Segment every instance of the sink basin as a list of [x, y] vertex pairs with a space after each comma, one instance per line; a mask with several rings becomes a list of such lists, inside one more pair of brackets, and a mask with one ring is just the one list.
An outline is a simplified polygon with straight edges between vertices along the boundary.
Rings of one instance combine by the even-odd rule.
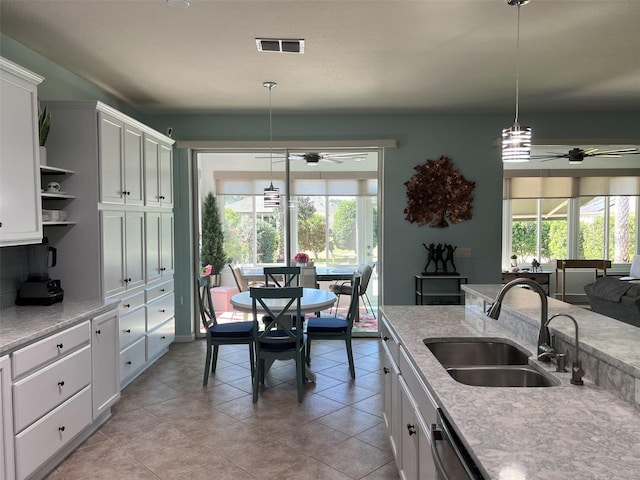
[[457, 381], [466, 385], [490, 387], [549, 387], [558, 385], [559, 382], [544, 375], [530, 367], [524, 366], [513, 366], [509, 367], [471, 367], [449, 368], [447, 370], [450, 375]]
[[473, 337], [462, 339], [451, 340], [441, 339], [424, 339], [423, 341], [430, 350], [443, 366], [447, 367], [470, 366], [499, 365], [528, 365], [528, 358], [532, 355], [528, 351], [499, 339], [493, 339]]

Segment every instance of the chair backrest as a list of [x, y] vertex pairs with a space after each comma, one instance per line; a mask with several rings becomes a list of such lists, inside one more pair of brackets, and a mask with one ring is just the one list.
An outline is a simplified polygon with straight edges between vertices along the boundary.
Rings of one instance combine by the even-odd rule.
[[281, 267], [264, 267], [265, 281], [266, 285], [272, 284], [279, 288], [286, 287], [298, 287], [300, 284], [300, 275], [301, 271], [300, 267], [289, 267], [283, 266]]
[[317, 288], [316, 271], [315, 265], [310, 267], [300, 267], [301, 270], [299, 282], [300, 286], [307, 288]]
[[[264, 287], [250, 287], [251, 294], [255, 336], [259, 342], [276, 345], [280, 344], [301, 343], [303, 336], [302, 322], [305, 318], [301, 315], [300, 304], [303, 293], [303, 287], [284, 287], [280, 288]], [[266, 321], [263, 331], [259, 331], [258, 314]], [[292, 319], [296, 325], [291, 325]]]
[[206, 275], [198, 278], [199, 298], [199, 305], [201, 320], [205, 330], [209, 331], [210, 326], [218, 324], [212, 300], [210, 289], [210, 276]]
[[243, 277], [242, 272], [240, 267], [229, 264], [229, 267], [233, 275], [236, 284], [239, 291], [240, 292], [246, 291], [248, 288], [247, 283]]
[[[351, 295], [349, 307], [347, 314], [345, 318], [349, 323], [350, 326], [348, 330], [350, 331], [353, 325], [354, 320], [358, 314], [359, 304], [359, 295]], [[354, 272], [351, 282], [352, 287], [354, 292], [359, 291], [361, 284], [362, 275], [357, 272]]]
[[360, 288], [356, 290], [354, 286], [353, 291], [358, 291], [360, 295], [363, 295], [366, 291], [373, 272], [373, 268], [375, 267], [375, 263], [366, 264], [362, 272], [360, 282]]

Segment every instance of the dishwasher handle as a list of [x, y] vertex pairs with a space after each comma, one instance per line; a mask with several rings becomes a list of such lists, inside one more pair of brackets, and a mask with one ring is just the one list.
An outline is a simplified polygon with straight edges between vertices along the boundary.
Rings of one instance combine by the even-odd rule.
[[431, 436], [431, 440], [430, 445], [432, 454], [437, 472], [440, 479], [445, 480], [451, 480], [448, 475], [442, 459], [436, 446], [436, 442], [441, 441], [446, 441], [442, 431], [438, 429], [438, 424], [431, 424], [430, 430]]

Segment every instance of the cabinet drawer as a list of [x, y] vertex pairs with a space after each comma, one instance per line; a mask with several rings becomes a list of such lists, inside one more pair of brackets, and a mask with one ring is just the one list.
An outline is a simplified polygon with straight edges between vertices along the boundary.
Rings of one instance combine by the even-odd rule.
[[143, 337], [138, 340], [125, 349], [120, 352], [120, 378], [122, 382], [141, 368], [145, 362], [145, 338]]
[[[416, 403], [419, 410], [427, 424], [437, 423], [437, 404], [409, 358], [403, 347], [400, 347], [400, 362], [399, 366], [401, 374], [405, 381]], [[427, 436], [431, 435], [427, 431]]]
[[14, 384], [14, 421], [15, 431], [19, 432], [43, 415], [59, 405], [89, 384], [91, 379], [91, 351], [89, 345], [50, 365]]
[[12, 356], [12, 373], [14, 379], [22, 375], [35, 368], [62, 357], [82, 345], [90, 341], [90, 323], [87, 321], [30, 345], [13, 353]]
[[15, 440], [16, 470], [16, 479], [24, 479], [39, 467], [92, 422], [91, 398], [91, 387], [87, 387], [21, 433], [17, 435]]
[[120, 320], [119, 344], [121, 349], [125, 347], [134, 341], [144, 336], [146, 329], [146, 311], [143, 306], [121, 318]]
[[388, 349], [390, 353], [396, 364], [399, 364], [399, 340], [395, 334], [388, 325], [385, 319], [383, 317], [381, 324], [381, 337]]
[[171, 319], [147, 334], [147, 360], [151, 359], [167, 348], [172, 343], [175, 338], [175, 322], [173, 318]]
[[147, 331], [151, 331], [156, 327], [174, 316], [175, 311], [174, 300], [174, 294], [172, 293], [147, 304], [147, 316], [146, 314], [147, 322]]
[[161, 296], [174, 291], [174, 283], [173, 278], [171, 281], [160, 283], [149, 288], [145, 289], [146, 302], [148, 303]]
[[144, 291], [140, 291], [140, 292], [134, 295], [127, 297], [122, 298], [119, 307], [119, 313], [121, 317], [128, 314], [133, 311], [137, 308], [142, 306], [145, 302], [145, 295]]

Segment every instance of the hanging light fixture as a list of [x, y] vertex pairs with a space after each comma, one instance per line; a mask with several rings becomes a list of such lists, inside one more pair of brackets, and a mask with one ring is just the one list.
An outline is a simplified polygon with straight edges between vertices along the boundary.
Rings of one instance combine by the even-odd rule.
[[519, 106], [519, 57], [520, 23], [520, 7], [528, 3], [530, 0], [507, 0], [508, 5], [517, 7], [517, 41], [516, 48], [517, 52], [516, 73], [516, 91], [515, 114], [515, 120], [513, 126], [502, 130], [502, 162], [527, 162], [530, 160], [532, 131], [530, 127], [521, 126], [518, 122]]
[[271, 91], [277, 86], [277, 82], [264, 82], [263, 86], [269, 89], [269, 127], [270, 149], [270, 171], [271, 177], [270, 182], [270, 186], [264, 189], [264, 206], [267, 208], [276, 208], [280, 206], [280, 196], [279, 189], [273, 186], [273, 146], [272, 123], [272, 114]]

